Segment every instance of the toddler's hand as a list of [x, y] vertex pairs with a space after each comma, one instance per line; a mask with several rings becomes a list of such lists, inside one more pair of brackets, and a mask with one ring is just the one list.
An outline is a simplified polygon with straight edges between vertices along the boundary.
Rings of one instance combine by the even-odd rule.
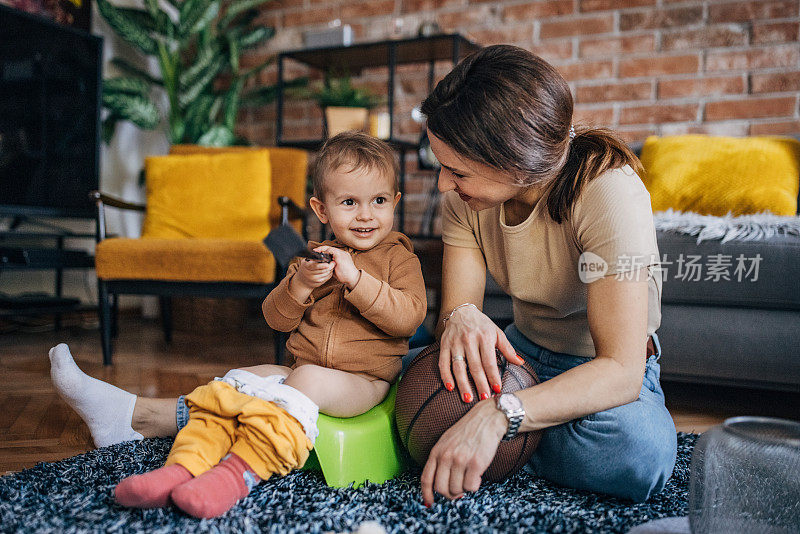
[[334, 268], [333, 263], [315, 262], [317, 261], [306, 259], [302, 259], [299, 263], [297, 272], [295, 276], [295, 281], [302, 286], [310, 290], [320, 286], [326, 282], [333, 276]]
[[312, 249], [317, 252], [324, 252], [333, 255], [333, 260], [330, 264], [334, 266], [334, 276], [349, 289], [352, 290], [358, 282], [360, 278], [360, 272], [355, 266], [351, 256], [347, 251], [333, 247], [327, 246], [322, 246]]

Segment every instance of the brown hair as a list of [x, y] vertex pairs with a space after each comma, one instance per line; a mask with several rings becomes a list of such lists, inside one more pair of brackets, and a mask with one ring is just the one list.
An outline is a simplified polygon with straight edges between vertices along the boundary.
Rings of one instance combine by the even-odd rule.
[[343, 166], [348, 167], [348, 172], [358, 169], [378, 170], [391, 181], [394, 193], [399, 192], [398, 173], [398, 168], [393, 151], [387, 143], [365, 133], [356, 131], [346, 131], [328, 139], [322, 147], [318, 156], [312, 167], [311, 173], [314, 192], [314, 196], [322, 200], [324, 197], [326, 176]]
[[608, 170], [629, 164], [640, 175], [643, 171], [640, 162], [630, 149], [609, 129], [578, 127], [572, 140], [569, 135], [573, 114], [573, 101], [568, 84], [553, 66], [529, 51], [511, 45], [496, 45], [484, 48], [465, 58], [439, 83], [421, 105], [429, 130], [460, 155], [513, 175], [518, 185], [543, 184], [546, 188], [546, 205], [551, 218], [558, 223], [567, 220], [584, 184]]

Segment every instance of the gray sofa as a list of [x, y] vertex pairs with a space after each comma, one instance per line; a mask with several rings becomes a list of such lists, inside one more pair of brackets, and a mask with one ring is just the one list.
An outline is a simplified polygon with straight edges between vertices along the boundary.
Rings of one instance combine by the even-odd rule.
[[721, 254], [734, 260], [742, 256], [750, 269], [753, 262], [746, 259], [760, 257], [757, 274], [753, 271], [747, 276], [733, 276], [734, 268], [730, 268], [730, 280], [705, 280], [706, 273], [698, 280], [676, 278], [675, 265], [668, 265], [662, 294], [662, 322], [658, 333], [663, 347], [662, 372], [664, 378], [685, 381], [742, 385], [800, 391], [800, 241], [800, 237], [783, 235], [760, 241], [729, 242], [705, 241], [698, 244], [693, 236], [658, 231], [658, 242], [662, 260], [668, 262], [683, 255], [699, 255], [705, 259]]

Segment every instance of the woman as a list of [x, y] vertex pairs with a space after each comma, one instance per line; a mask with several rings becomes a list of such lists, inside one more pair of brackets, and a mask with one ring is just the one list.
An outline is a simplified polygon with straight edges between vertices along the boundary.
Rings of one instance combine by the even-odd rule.
[[[672, 472], [676, 455], [676, 433], [660, 387], [656, 331], [660, 323], [661, 278], [649, 195], [637, 175], [642, 170], [637, 158], [607, 130], [572, 128], [573, 101], [567, 84], [552, 66], [524, 49], [503, 45], [485, 48], [462, 61], [439, 84], [423, 104], [432, 150], [442, 166], [438, 185], [443, 194], [443, 276], [439, 368], [446, 389], [457, 388], [466, 403], [477, 394], [482, 400], [440, 438], [422, 472], [423, 502], [433, 503], [433, 489], [451, 500], [477, 488], [502, 438], [518, 431], [546, 430], [529, 466], [538, 475], [562, 485], [642, 501], [661, 490]], [[542, 382], [509, 398], [489, 399], [501, 387], [494, 347], [512, 363], [520, 363], [519, 354], [532, 364]], [[503, 332], [481, 311], [487, 269], [513, 300], [514, 323]], [[477, 392], [472, 392], [466, 374], [473, 378]]]
[[[642, 501], [661, 490], [672, 472], [676, 454], [676, 432], [660, 387], [656, 331], [660, 321], [660, 278], [656, 240], [648, 194], [637, 174], [642, 166], [626, 146], [606, 130], [571, 128], [573, 104], [568, 85], [553, 67], [524, 49], [500, 45], [485, 48], [464, 60], [440, 82], [423, 104], [432, 149], [442, 165], [438, 186], [443, 193], [443, 306], [437, 330], [441, 342], [440, 367], [445, 388], [457, 389], [466, 402], [481, 398], [436, 444], [422, 473], [423, 502], [432, 504], [435, 491], [452, 500], [477, 489], [501, 439], [519, 431], [546, 430], [529, 466], [534, 473], [558, 484]], [[58, 390], [88, 424], [98, 446], [133, 438], [174, 435], [188, 416], [183, 399], [161, 399], [139, 398], [85, 375], [59, 350], [53, 364], [53, 378]], [[518, 353], [533, 365], [542, 383], [510, 397], [489, 398], [501, 385], [495, 358], [495, 346], [511, 363], [522, 363]], [[503, 332], [481, 311], [487, 269], [514, 301], [514, 323]], [[470, 390], [467, 373], [473, 378], [477, 391]]]

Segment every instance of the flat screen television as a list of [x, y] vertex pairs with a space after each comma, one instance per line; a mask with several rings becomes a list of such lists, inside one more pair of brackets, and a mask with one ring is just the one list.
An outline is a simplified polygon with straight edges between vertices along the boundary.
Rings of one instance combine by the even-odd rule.
[[0, 4], [0, 215], [94, 217], [94, 210], [88, 195], [90, 191], [98, 188], [99, 173], [102, 38]]

